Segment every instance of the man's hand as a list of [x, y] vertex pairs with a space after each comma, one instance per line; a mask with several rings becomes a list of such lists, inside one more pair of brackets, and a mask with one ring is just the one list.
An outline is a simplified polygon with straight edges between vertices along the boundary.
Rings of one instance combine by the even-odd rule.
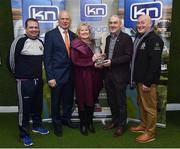
[[48, 85], [53, 88], [57, 85], [56, 82], [56, 81], [57, 80], [53, 79], [48, 81]]
[[94, 64], [95, 68], [102, 69], [103, 67], [103, 65], [97, 65], [96, 63]]
[[106, 62], [102, 65], [105, 67], [110, 67], [111, 65], [111, 61], [112, 60], [108, 59], [104, 61]]

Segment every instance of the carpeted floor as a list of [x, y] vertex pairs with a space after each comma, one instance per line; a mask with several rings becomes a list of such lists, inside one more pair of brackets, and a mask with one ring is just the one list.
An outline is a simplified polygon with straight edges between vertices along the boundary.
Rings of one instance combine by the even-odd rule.
[[[128, 130], [128, 127], [124, 135], [118, 138], [112, 138], [113, 132], [109, 130], [107, 131], [103, 130], [103, 125], [100, 123], [95, 123], [97, 132], [88, 136], [82, 136], [79, 131], [79, 129], [71, 129], [64, 126], [63, 129], [63, 137], [59, 138], [54, 135], [52, 127], [50, 123], [43, 124], [50, 130], [50, 134], [43, 136], [36, 134], [31, 133], [32, 138], [34, 143], [33, 147], [44, 148], [152, 148], [171, 148], [180, 147], [180, 122], [179, 118], [180, 112], [167, 112], [167, 128], [157, 128], [157, 137], [155, 141], [147, 143], [137, 143], [134, 139], [138, 134], [133, 133]], [[9, 114], [1, 113], [0, 116], [0, 148], [19, 148], [24, 147], [21, 141], [18, 136], [16, 113]], [[129, 128], [132, 124], [128, 124]]]

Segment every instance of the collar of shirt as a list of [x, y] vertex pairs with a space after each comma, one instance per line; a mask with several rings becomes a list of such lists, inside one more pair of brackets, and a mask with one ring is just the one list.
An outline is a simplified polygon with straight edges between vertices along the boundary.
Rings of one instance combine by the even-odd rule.
[[144, 34], [137, 33], [137, 37], [136, 35], [137, 38], [141, 38]]
[[34, 40], [38, 39], [39, 35], [37, 37], [33, 38], [29, 37], [26, 33], [25, 36], [32, 40]]
[[[64, 31], [67, 31], [68, 33], [68, 30], [65, 30], [59, 26], [58, 27], [58, 28], [62, 36], [64, 41], [65, 41], [65, 36]], [[69, 33], [68, 36], [69, 38]]]
[[111, 38], [115, 38], [118, 37], [118, 36], [120, 32], [120, 30], [118, 30], [118, 31], [114, 33], [110, 33]]

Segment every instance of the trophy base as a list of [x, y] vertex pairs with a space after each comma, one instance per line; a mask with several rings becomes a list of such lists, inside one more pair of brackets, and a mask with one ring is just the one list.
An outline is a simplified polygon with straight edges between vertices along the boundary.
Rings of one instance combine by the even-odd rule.
[[103, 61], [98, 60], [94, 63], [97, 65], [102, 65], [108, 61], [105, 60], [101, 60]]

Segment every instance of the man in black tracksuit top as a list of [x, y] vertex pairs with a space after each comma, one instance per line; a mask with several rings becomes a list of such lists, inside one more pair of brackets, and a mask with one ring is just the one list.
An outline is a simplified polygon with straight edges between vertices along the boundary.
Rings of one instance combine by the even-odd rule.
[[140, 109], [140, 114], [141, 122], [139, 126], [135, 127], [131, 127], [130, 131], [137, 132], [143, 132], [145, 133], [141, 135], [136, 138], [136, 141], [141, 142], [147, 142], [155, 140], [155, 133], [157, 118], [157, 102], [156, 87], [160, 77], [161, 69], [161, 57], [164, 44], [161, 38], [155, 33], [151, 27], [152, 24], [151, 19], [148, 15], [142, 15], [138, 18], [137, 25], [137, 30], [138, 32], [136, 38], [134, 42], [134, 51], [132, 60], [131, 75], [131, 81], [133, 81], [134, 80], [137, 86], [138, 92], [138, 101]]
[[44, 49], [42, 41], [38, 39], [39, 33], [39, 25], [37, 20], [30, 18], [25, 23], [26, 34], [18, 37], [14, 40], [11, 46], [9, 60], [10, 68], [16, 79], [17, 84], [18, 106], [18, 116], [20, 136], [25, 146], [31, 146], [33, 143], [29, 135], [29, 123], [30, 117], [32, 117], [33, 123], [33, 127], [32, 131], [37, 133], [44, 134], [50, 133], [49, 131], [42, 127], [42, 122], [41, 118], [43, 101], [43, 88], [42, 73], [42, 69], [43, 51]]

